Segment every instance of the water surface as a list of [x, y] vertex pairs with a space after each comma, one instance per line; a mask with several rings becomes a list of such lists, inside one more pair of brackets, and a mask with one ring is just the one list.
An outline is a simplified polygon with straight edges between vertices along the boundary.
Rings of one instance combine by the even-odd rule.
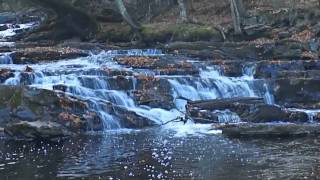
[[14, 142], [4, 138], [0, 144], [0, 173], [1, 179], [13, 179], [17, 180], [34, 179], [130, 179], [311, 179], [320, 178], [320, 141], [316, 138], [284, 139], [251, 139], [247, 140], [241, 139], [229, 139], [219, 134], [204, 134], [200, 131], [189, 134], [184, 131], [174, 131], [169, 128], [154, 128], [137, 131], [127, 130], [108, 131], [102, 134], [90, 134], [58, 143], [46, 143]]

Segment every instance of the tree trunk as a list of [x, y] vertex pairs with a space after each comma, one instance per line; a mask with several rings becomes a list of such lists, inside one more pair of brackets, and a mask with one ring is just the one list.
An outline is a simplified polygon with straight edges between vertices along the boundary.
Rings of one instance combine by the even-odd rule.
[[123, 0], [114, 0], [114, 2], [117, 8], [125, 21], [130, 25], [133, 30], [139, 32], [141, 27], [140, 28], [140, 24], [139, 24], [133, 20], [133, 19], [128, 12], [123, 2]]
[[193, 20], [190, 16], [190, 12], [194, 10], [193, 5], [193, 0], [179, 0], [177, 1], [178, 3], [180, 16], [179, 14], [179, 22], [186, 23], [193, 22]]
[[180, 22], [184, 23], [188, 22], [189, 18], [188, 19], [189, 14], [187, 5], [186, 0], [178, 0], [179, 9], [180, 13], [179, 20]]
[[246, 13], [244, 8], [242, 0], [230, 0], [230, 2], [232, 17], [233, 21], [234, 29], [235, 34], [242, 34], [242, 26], [241, 28], [243, 17], [244, 17]]

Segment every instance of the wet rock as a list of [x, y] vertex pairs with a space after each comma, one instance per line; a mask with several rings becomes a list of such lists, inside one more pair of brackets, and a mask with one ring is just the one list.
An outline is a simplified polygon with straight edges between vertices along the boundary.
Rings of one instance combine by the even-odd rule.
[[130, 71], [123, 69], [124, 70], [110, 68], [106, 67], [107, 68], [102, 68], [100, 73], [106, 76], [133, 76], [133, 72], [131, 71]]
[[305, 113], [301, 112], [302, 113], [297, 113], [289, 112], [277, 106], [265, 104], [263, 99], [259, 98], [232, 98], [228, 99], [222, 99], [202, 101], [194, 101], [188, 103], [188, 111], [192, 118], [195, 119], [199, 118], [201, 119], [205, 119], [212, 122], [216, 122], [216, 116], [220, 116], [214, 111], [218, 110], [222, 111], [226, 110], [230, 110], [230, 111], [235, 113], [239, 116], [242, 121], [258, 123], [265, 122], [283, 121], [286, 122], [304, 122], [308, 121], [308, 117]]
[[115, 59], [119, 64], [124, 65], [135, 68], [152, 70], [156, 73], [160, 75], [192, 75], [199, 74], [199, 72], [198, 68], [194, 67], [192, 63], [186, 61], [190, 59], [190, 58], [175, 56], [171, 56], [167, 55], [169, 56], [149, 57], [123, 57], [115, 58]]
[[150, 43], [160, 42], [177, 41], [185, 41], [189, 42], [202, 41], [207, 41], [211, 40], [212, 41], [219, 42], [223, 41], [223, 38], [221, 34], [217, 29], [207, 26], [192, 24], [182, 24], [162, 23], [156, 23], [152, 24], [143, 25], [141, 34], [142, 33], [144, 41]]
[[291, 36], [290, 32], [281, 32], [279, 33], [278, 34], [278, 38], [281, 39], [289, 38]]
[[165, 46], [165, 49], [171, 52], [184, 55], [187, 55], [204, 59], [237, 60], [241, 59], [246, 61], [272, 59], [286, 60], [299, 59], [313, 59], [316, 57], [312, 56], [310, 57], [309, 51], [311, 50], [307, 42], [292, 41], [286, 40], [280, 40], [282, 41], [260, 43], [238, 42], [195, 42], [191, 43], [187, 42], [176, 42], [170, 43]]
[[283, 105], [287, 107], [297, 108], [310, 109], [318, 109], [320, 108], [320, 104], [318, 100], [320, 99], [320, 85], [319, 87], [320, 80], [318, 79], [311, 79], [303, 78], [293, 79], [289, 79], [285, 78], [287, 79], [278, 79], [274, 80], [274, 83], [273, 88], [275, 100], [278, 104]]
[[7, 79], [14, 77], [14, 74], [11, 70], [7, 69], [0, 69], [0, 83], [4, 83]]
[[192, 108], [191, 110], [190, 108], [188, 114], [191, 116], [194, 121], [194, 122], [204, 124], [219, 123], [219, 121], [218, 114], [216, 112], [202, 109]]
[[[36, 121], [49, 122], [54, 122], [67, 129], [72, 132], [79, 133], [91, 128], [89, 124], [95, 124], [96, 129], [103, 129], [103, 121], [97, 116], [92, 115], [87, 103], [85, 102], [66, 95], [62, 93], [28, 87], [0, 86], [0, 115], [7, 118], [2, 118], [0, 122], [0, 126], [4, 126], [9, 123], [13, 122], [28, 121], [32, 122]], [[68, 114], [65, 116], [62, 114]], [[99, 123], [99, 128], [97, 127]]]
[[160, 61], [159, 57], [121, 57], [119, 58], [115, 58], [115, 61], [122, 65], [126, 65], [135, 68], [155, 68], [157, 60], [158, 61]]
[[234, 43], [236, 42], [231, 43], [227, 42], [223, 43], [217, 42], [204, 42], [193, 42], [192, 43], [186, 42], [175, 42], [167, 44], [165, 48], [167, 51], [182, 55], [186, 55], [199, 58], [206, 59], [230, 60], [249, 59], [259, 59], [259, 55], [263, 53], [263, 47], [257, 45], [246, 43]]
[[72, 133], [59, 124], [54, 122], [42, 121], [26, 122], [28, 121], [21, 121], [17, 123], [11, 123], [6, 126], [4, 130], [6, 134], [7, 134], [17, 140], [21, 139], [26, 140], [54, 140], [58, 138], [62, 138], [67, 137], [72, 135]]
[[148, 106], [156, 108], [171, 109], [175, 107], [171, 90], [171, 86], [167, 79], [158, 78], [154, 77], [146, 76], [139, 76], [137, 77], [136, 78], [136, 82], [135, 91], [133, 91], [133, 96], [135, 100], [136, 101], [137, 101], [139, 105], [148, 105]]
[[110, 89], [115, 90], [119, 90], [124, 91], [133, 90], [134, 87], [133, 82], [134, 84], [132, 77], [127, 77], [123, 76], [119, 75], [121, 76], [115, 76], [110, 78], [106, 78], [106, 82], [107, 82]]
[[7, 12], [3, 12], [1, 13], [0, 14], [0, 24], [3, 24], [13, 22], [16, 20], [16, 14], [14, 13]]
[[154, 126], [158, 124], [156, 122], [142, 116], [133, 111], [131, 111], [119, 106], [113, 106], [113, 111], [114, 115], [118, 118], [120, 123], [122, 127], [129, 128], [144, 128]]
[[302, 77], [309, 78], [316, 78], [319, 70], [320, 70], [320, 61], [316, 60], [294, 60], [288, 61], [274, 60], [270, 61], [261, 61], [257, 63], [255, 77], [258, 78], [285, 78], [286, 76], [292, 78], [304, 78]]
[[244, 62], [240, 60], [227, 60], [229, 61], [221, 60], [214, 60], [209, 62], [215, 65], [217, 65], [222, 68], [221, 69], [223, 73], [223, 75], [228, 76], [235, 77], [239, 77], [243, 75], [243, 72], [241, 67], [243, 66]]
[[270, 37], [271, 35], [271, 27], [263, 24], [253, 24], [255, 25], [245, 26], [243, 29], [243, 30], [245, 34], [245, 39], [250, 40], [259, 38], [264, 37]]
[[173, 102], [174, 99], [171, 94], [169, 94], [157, 91], [158, 90], [135, 90], [137, 91], [133, 91], [133, 96], [136, 102], [140, 105], [145, 105], [154, 108], [161, 108], [169, 110], [175, 107], [174, 103]]
[[69, 87], [63, 84], [59, 84], [61, 85], [55, 85], [53, 86], [53, 90], [58, 90], [59, 91], [66, 92], [68, 88]]
[[17, 119], [22, 119], [26, 121], [35, 121], [37, 118], [34, 112], [31, 111], [29, 107], [21, 106], [20, 106], [16, 109], [14, 114], [15, 114]]
[[4, 31], [10, 28], [6, 25], [0, 25], [0, 31]]
[[66, 48], [46, 47], [36, 47], [32, 48], [18, 49], [19, 50], [14, 52], [10, 55], [12, 58], [14, 63], [17, 64], [37, 63], [43, 61], [49, 61], [65, 59], [69, 59], [88, 56], [89, 54], [77, 49], [70, 48]]
[[243, 137], [262, 138], [283, 137], [299, 136], [318, 135], [320, 134], [320, 126], [317, 124], [266, 124], [260, 123], [254, 124], [250, 123], [248, 124], [227, 125], [219, 126], [215, 126], [215, 128], [220, 129], [222, 129], [222, 133], [227, 136], [232, 137]]
[[320, 113], [317, 113], [315, 117], [315, 120], [319, 122], [320, 122]]
[[30, 72], [21, 72], [19, 78], [20, 76], [20, 84], [23, 85], [31, 85], [34, 81], [36, 77], [34, 73]]

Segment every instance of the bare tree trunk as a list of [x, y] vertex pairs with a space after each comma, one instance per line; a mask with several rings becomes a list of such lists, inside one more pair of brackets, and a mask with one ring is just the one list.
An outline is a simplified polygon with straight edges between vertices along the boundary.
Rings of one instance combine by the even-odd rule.
[[189, 18], [188, 17], [189, 14], [188, 9], [186, 2], [186, 0], [178, 0], [178, 3], [180, 12], [180, 16], [179, 18], [180, 22], [184, 23], [188, 22]]
[[128, 12], [123, 2], [123, 0], [114, 0], [115, 4], [123, 18], [131, 27], [133, 30], [138, 31], [140, 30], [140, 24], [139, 24], [133, 20], [129, 13]]
[[179, 20], [177, 21], [184, 23], [196, 23], [197, 21], [193, 18], [191, 17], [190, 12], [193, 11], [194, 11], [193, 2], [193, 0], [177, 0], [179, 7], [179, 11], [180, 15], [179, 16]]
[[244, 17], [246, 12], [245, 11], [242, 0], [230, 0], [230, 3], [232, 16], [234, 27], [235, 34], [242, 34], [242, 28], [241, 26], [243, 17]]

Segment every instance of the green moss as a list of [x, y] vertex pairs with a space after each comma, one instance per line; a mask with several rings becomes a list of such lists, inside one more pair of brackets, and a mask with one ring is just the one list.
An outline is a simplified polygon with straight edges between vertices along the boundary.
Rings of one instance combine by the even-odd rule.
[[5, 107], [9, 106], [14, 107], [14, 108], [19, 106], [22, 102], [22, 90], [23, 89], [14, 87], [8, 86], [1, 86], [0, 89], [0, 107]]
[[130, 42], [132, 38], [133, 34], [129, 26], [121, 23], [108, 23], [110, 24], [105, 24], [101, 26], [99, 34], [97, 34], [97, 39], [101, 41], [120, 42]]
[[198, 25], [192, 24], [172, 24], [162, 23], [158, 23], [156, 24], [148, 24], [143, 26], [142, 30], [142, 34], [144, 38], [145, 41], [150, 42], [156, 42], [179, 41], [207, 41], [212, 40], [221, 41], [222, 39], [221, 34], [214, 28], [207, 26]]

